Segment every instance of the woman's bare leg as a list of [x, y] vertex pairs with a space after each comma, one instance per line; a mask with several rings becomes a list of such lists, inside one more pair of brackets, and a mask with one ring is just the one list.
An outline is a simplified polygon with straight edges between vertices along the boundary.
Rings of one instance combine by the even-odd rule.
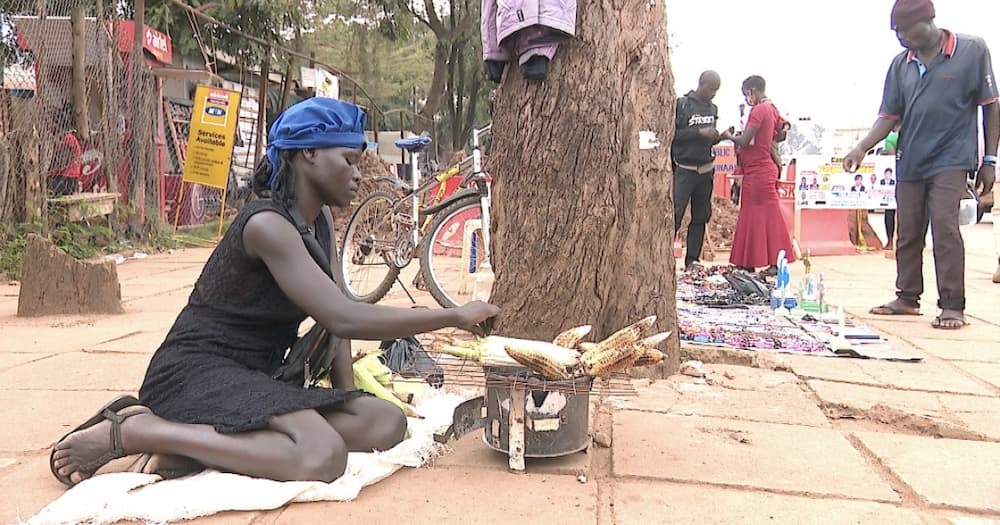
[[[324, 417], [313, 409], [273, 417], [269, 429], [235, 434], [219, 434], [212, 426], [169, 422], [151, 413], [134, 415], [121, 424], [123, 447], [127, 454], [148, 453], [171, 454], [188, 457], [217, 470], [282, 481], [304, 480], [329, 482], [341, 476], [346, 468], [347, 448], [346, 442]], [[104, 421], [92, 427], [72, 434], [55, 446], [55, 465], [59, 472], [78, 482], [94, 474], [81, 471], [80, 467], [98, 458], [110, 448], [110, 421]]]
[[327, 421], [343, 439], [349, 451], [357, 452], [386, 451], [402, 441], [406, 430], [406, 417], [399, 408], [381, 399], [366, 396], [352, 399], [332, 410], [324, 413]]

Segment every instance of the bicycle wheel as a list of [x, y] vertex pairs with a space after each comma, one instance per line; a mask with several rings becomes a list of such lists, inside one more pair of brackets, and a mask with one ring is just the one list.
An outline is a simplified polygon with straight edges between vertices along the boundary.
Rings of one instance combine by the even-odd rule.
[[396, 246], [396, 238], [392, 222], [392, 207], [395, 197], [387, 192], [375, 192], [368, 196], [357, 208], [346, 227], [340, 252], [341, 260], [341, 277], [345, 285], [346, 294], [354, 301], [370, 303], [376, 303], [384, 297], [393, 284], [400, 270], [391, 262]]
[[472, 195], [457, 201], [436, 214], [421, 242], [420, 262], [421, 270], [427, 289], [438, 303], [445, 308], [456, 307], [472, 300], [472, 289], [475, 276], [470, 267], [474, 267], [471, 260], [475, 256], [477, 267], [481, 260], [483, 241], [481, 235], [475, 234], [476, 249], [470, 251], [470, 261], [463, 261], [462, 254], [467, 221], [481, 220], [482, 213], [479, 195]]

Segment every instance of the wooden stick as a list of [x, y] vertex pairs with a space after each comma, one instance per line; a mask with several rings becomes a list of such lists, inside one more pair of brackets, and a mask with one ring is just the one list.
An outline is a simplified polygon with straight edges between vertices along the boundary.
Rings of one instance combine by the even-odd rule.
[[221, 203], [220, 209], [219, 224], [217, 233], [217, 237], [221, 237], [222, 233], [223, 226], [226, 201], [226, 195], [228, 184], [228, 176], [226, 185], [222, 188]]
[[509, 467], [513, 472], [524, 473], [525, 469], [524, 449], [525, 431], [525, 411], [526, 395], [525, 384], [514, 382], [510, 389], [511, 396], [509, 412], [510, 422], [508, 445]]
[[174, 207], [175, 218], [174, 221], [174, 233], [176, 234], [177, 229], [182, 206], [183, 198], [184, 181], [182, 177], [178, 191], [178, 195]]

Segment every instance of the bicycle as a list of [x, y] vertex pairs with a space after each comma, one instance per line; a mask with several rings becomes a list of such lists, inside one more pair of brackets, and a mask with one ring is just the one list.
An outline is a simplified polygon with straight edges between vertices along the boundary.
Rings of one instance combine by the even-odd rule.
[[[455, 307], [467, 301], [467, 283], [460, 282], [457, 290], [445, 286], [443, 277], [455, 271], [475, 273], [483, 262], [488, 261], [490, 202], [490, 188], [487, 175], [481, 169], [480, 137], [492, 131], [490, 125], [472, 132], [472, 155], [449, 169], [420, 183], [419, 154], [430, 143], [428, 138], [411, 142], [400, 140], [395, 144], [411, 154], [409, 185], [395, 177], [377, 177], [375, 182], [387, 182], [400, 191], [401, 196], [385, 191], [377, 191], [366, 197], [355, 210], [345, 229], [340, 251], [341, 259], [340, 271], [348, 296], [355, 301], [375, 303], [384, 297], [399, 278], [400, 271], [407, 267], [415, 257], [419, 259], [418, 289], [420, 279], [437, 302], [443, 307]], [[462, 174], [471, 162], [471, 168], [458, 185], [463, 189], [442, 200], [448, 181]], [[439, 191], [429, 206], [422, 205], [421, 198], [437, 185]], [[374, 278], [367, 275], [366, 269], [379, 272]], [[467, 268], [462, 264], [466, 259], [470, 262]]]

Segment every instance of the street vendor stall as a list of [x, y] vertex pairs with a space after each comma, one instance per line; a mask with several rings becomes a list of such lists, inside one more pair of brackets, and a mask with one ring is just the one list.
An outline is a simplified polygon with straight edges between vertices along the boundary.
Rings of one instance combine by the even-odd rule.
[[730, 265], [696, 267], [678, 276], [677, 294], [679, 335], [682, 343], [754, 351], [763, 351], [832, 357], [840, 356], [914, 361], [920, 358], [896, 350], [880, 335], [864, 325], [847, 318], [842, 309], [833, 307], [826, 296], [823, 276], [808, 272], [799, 282], [781, 288], [759, 276], [751, 275]]

